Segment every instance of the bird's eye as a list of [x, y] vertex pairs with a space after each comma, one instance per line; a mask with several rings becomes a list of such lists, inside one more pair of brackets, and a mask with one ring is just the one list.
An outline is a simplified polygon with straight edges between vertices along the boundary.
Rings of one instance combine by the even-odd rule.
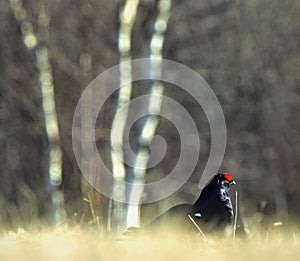
[[228, 180], [224, 180], [219, 183], [223, 186], [228, 187], [230, 186], [230, 182]]

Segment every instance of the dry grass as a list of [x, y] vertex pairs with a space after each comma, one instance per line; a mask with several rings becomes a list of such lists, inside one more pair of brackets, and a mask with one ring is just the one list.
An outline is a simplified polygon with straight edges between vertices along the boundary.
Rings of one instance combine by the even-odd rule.
[[119, 240], [102, 235], [96, 231], [88, 231], [81, 228], [62, 228], [42, 232], [30, 233], [20, 229], [17, 233], [10, 232], [0, 238], [0, 260], [144, 260], [242, 260], [299, 260], [300, 252], [299, 242], [300, 238], [296, 233], [280, 233], [260, 235], [253, 235], [244, 241], [237, 238], [233, 241], [232, 237], [228, 238], [212, 238], [208, 237], [208, 241], [204, 241], [201, 236], [193, 238], [180, 235], [176, 236], [166, 233], [158, 237], [153, 237], [148, 235], [136, 237], [135, 239]]

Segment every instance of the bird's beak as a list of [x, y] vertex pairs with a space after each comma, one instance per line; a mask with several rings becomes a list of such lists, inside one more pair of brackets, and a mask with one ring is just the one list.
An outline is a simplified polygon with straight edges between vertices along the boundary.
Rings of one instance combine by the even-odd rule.
[[230, 185], [236, 185], [236, 183], [233, 179], [230, 183]]

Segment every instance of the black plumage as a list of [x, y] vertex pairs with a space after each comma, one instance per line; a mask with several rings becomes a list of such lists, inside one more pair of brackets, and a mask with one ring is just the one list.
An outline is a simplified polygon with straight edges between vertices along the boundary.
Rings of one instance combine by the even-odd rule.
[[226, 173], [219, 173], [214, 176], [203, 189], [199, 197], [193, 205], [185, 204], [178, 205], [171, 208], [144, 227], [150, 231], [157, 231], [159, 232], [163, 229], [171, 229], [197, 232], [196, 227], [191, 220], [191, 217], [201, 229], [206, 232], [217, 231], [222, 231], [227, 225], [232, 225], [233, 219], [233, 206], [228, 191], [231, 185], [235, 184], [235, 182], [230, 174]]

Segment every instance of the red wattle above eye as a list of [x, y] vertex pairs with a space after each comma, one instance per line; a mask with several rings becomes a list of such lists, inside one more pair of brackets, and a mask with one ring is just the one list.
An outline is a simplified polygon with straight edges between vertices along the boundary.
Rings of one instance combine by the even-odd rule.
[[231, 174], [227, 173], [225, 173], [224, 176], [225, 179], [229, 181], [232, 181], [233, 180]]

